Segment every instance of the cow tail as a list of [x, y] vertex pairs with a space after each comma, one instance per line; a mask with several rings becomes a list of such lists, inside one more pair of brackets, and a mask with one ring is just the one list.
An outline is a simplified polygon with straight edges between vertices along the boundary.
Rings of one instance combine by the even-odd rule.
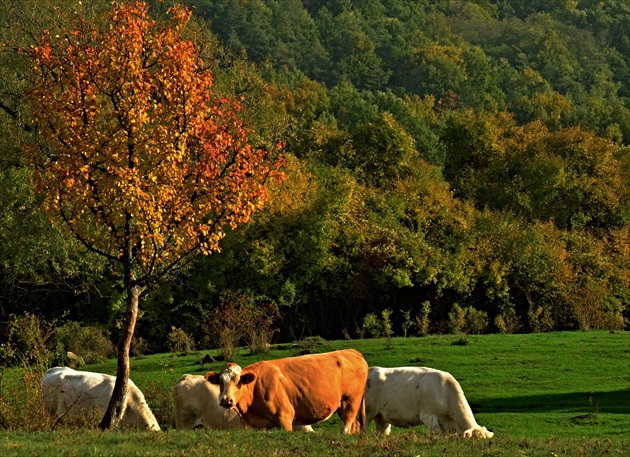
[[358, 420], [360, 427], [359, 429], [361, 433], [365, 432], [367, 429], [366, 407], [365, 404], [365, 392], [362, 397], [360, 410], [358, 416]]

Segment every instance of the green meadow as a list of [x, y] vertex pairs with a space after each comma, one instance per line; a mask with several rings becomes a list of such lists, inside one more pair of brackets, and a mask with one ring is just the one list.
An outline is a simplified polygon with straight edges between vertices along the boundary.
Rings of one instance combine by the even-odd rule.
[[[337, 417], [315, 426], [315, 434], [287, 433], [278, 430], [206, 431], [183, 432], [174, 429], [171, 389], [183, 373], [199, 374], [223, 368], [224, 362], [203, 362], [206, 354], [216, 358], [216, 351], [202, 351], [192, 354], [159, 354], [132, 359], [132, 379], [143, 391], [163, 430], [160, 434], [122, 430], [103, 432], [88, 428], [58, 426], [52, 431], [36, 426], [8, 426], [0, 435], [0, 455], [115, 455], [188, 456], [192, 455], [251, 456], [463, 456], [492, 455], [571, 456], [630, 455], [630, 332], [590, 331], [509, 335], [453, 336], [336, 341], [313, 340], [274, 346], [265, 354], [253, 355], [243, 348], [235, 361], [243, 366], [262, 359], [294, 356], [305, 350], [320, 352], [352, 347], [362, 352], [370, 366], [427, 366], [447, 371], [458, 379], [474, 412], [477, 422], [496, 433], [491, 440], [463, 440], [451, 435], [431, 435], [424, 426], [407, 429], [394, 428], [390, 437], [376, 435], [373, 423], [366, 434], [359, 436], [340, 435]], [[24, 382], [17, 372], [8, 372], [1, 387], [5, 400], [12, 383]], [[115, 374], [116, 360], [102, 364], [86, 366], [86, 370]], [[27, 403], [15, 400], [16, 408]]]

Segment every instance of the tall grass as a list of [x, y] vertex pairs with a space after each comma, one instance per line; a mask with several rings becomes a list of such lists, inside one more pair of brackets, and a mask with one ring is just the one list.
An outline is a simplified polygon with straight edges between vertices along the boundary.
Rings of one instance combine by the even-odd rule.
[[[439, 336], [347, 341], [309, 341], [302, 344], [274, 346], [268, 353], [255, 355], [243, 347], [234, 357], [243, 366], [264, 359], [298, 355], [303, 350], [322, 352], [349, 347], [360, 349], [371, 366], [428, 366], [451, 372], [459, 381], [479, 423], [496, 432], [492, 440], [465, 441], [452, 436], [433, 436], [422, 426], [411, 429], [394, 428], [391, 437], [384, 438], [375, 433], [373, 424], [364, 436], [341, 436], [337, 417], [316, 426], [314, 434], [247, 430], [236, 432], [213, 431], [187, 432], [173, 430], [172, 387], [183, 373], [199, 374], [222, 368], [223, 362], [204, 363], [205, 352], [191, 355], [163, 354], [133, 358], [131, 377], [142, 390], [165, 432], [154, 434], [120, 430], [106, 433], [59, 423], [50, 433], [51, 422], [42, 414], [38, 388], [40, 373], [21, 370], [5, 371], [0, 389], [0, 455], [223, 455], [265, 455], [416, 456], [527, 455], [562, 456], [630, 455], [630, 333], [596, 331], [517, 335], [468, 336], [464, 345], [460, 336]], [[90, 366], [85, 369], [113, 374], [116, 369], [115, 359]]]

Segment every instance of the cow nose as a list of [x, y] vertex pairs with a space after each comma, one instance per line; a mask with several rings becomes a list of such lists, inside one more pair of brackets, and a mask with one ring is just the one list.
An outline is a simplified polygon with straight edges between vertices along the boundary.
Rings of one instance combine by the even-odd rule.
[[234, 403], [233, 399], [231, 398], [223, 397], [220, 402], [221, 406], [225, 408], [229, 408], [233, 407]]

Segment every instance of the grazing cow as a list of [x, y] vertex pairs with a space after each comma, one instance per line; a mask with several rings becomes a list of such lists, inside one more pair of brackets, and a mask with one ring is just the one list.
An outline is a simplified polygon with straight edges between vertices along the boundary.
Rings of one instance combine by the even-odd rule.
[[452, 375], [446, 372], [424, 367], [410, 367], [390, 368], [370, 367], [365, 395], [367, 424], [375, 420], [377, 431], [389, 435], [392, 424], [401, 427], [410, 427], [423, 423], [433, 432], [441, 432], [456, 431], [464, 437], [492, 438], [494, 433], [477, 424], [470, 407], [459, 384]]
[[[50, 414], [58, 418], [66, 416], [86, 416], [95, 412], [102, 417], [107, 409], [114, 387], [116, 377], [105, 374], [75, 370], [67, 367], [55, 367], [48, 370], [42, 379], [41, 384], [44, 409]], [[160, 431], [159, 424], [148, 406], [143, 394], [130, 378], [128, 384], [129, 391], [127, 405], [121, 422], [133, 427], [155, 431]]]
[[[173, 399], [176, 429], [195, 429], [199, 428], [216, 429], [228, 429], [243, 428], [240, 417], [235, 410], [221, 407], [219, 403], [220, 387], [206, 381], [204, 376], [185, 374], [178, 381], [173, 390]], [[313, 432], [311, 426], [299, 426], [294, 424], [294, 428], [298, 428], [308, 432]]]
[[236, 409], [245, 425], [254, 428], [269, 428], [278, 427], [290, 431], [296, 425], [307, 426], [326, 420], [336, 411], [341, 419], [341, 433], [352, 433], [365, 427], [365, 406], [364, 395], [367, 379], [368, 367], [362, 355], [357, 350], [350, 349], [321, 354], [316, 354], [259, 362], [244, 368], [230, 362], [219, 374], [212, 372], [207, 373], [205, 377], [210, 383], [219, 385], [221, 390], [219, 398], [222, 407]]

